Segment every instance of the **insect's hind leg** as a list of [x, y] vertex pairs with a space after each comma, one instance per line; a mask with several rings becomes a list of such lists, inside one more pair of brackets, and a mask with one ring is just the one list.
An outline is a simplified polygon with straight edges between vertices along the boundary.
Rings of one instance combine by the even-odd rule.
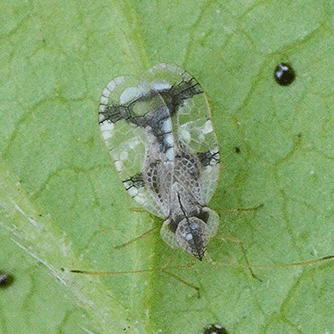
[[[223, 240], [230, 241], [238, 245], [240, 248], [242, 252], [243, 257], [246, 264], [245, 267], [249, 269], [250, 273], [253, 278], [258, 280], [262, 282], [262, 280], [256, 276], [256, 275], [252, 269], [252, 267], [248, 260], [247, 253], [245, 249], [244, 245], [242, 241], [236, 237], [231, 235], [226, 235], [218, 233], [219, 234], [220, 234], [220, 238]], [[211, 259], [209, 259], [209, 261], [212, 265], [219, 266], [232, 266], [232, 264], [220, 263], [215, 261]]]
[[[228, 235], [218, 232], [216, 236], [222, 240], [233, 242], [234, 244], [238, 245], [242, 253], [242, 256], [244, 260], [245, 264], [246, 265], [240, 265], [240, 267], [244, 267], [248, 269], [252, 277], [262, 282], [262, 281], [254, 272], [252, 268], [253, 267], [250, 263], [248, 259], [246, 249], [242, 240], [232, 235]], [[239, 208], [227, 210], [227, 211], [232, 212], [240, 212], [238, 211], [247, 212], [253, 212], [263, 207], [263, 204], [260, 204], [259, 206], [251, 208]], [[234, 264], [220, 263], [211, 259], [208, 259], [209, 261], [212, 265], [221, 266], [234, 266]]]
[[114, 249], [118, 249], [126, 247], [139, 240], [145, 238], [155, 232], [158, 231], [158, 228], [152, 228], [138, 237], [135, 238], [125, 243], [114, 247]]

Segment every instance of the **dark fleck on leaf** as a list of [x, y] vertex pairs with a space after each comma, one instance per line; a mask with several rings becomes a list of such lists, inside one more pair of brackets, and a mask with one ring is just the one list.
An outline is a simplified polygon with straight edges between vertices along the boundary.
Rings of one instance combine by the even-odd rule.
[[11, 274], [7, 273], [0, 272], [0, 288], [6, 288], [10, 286], [13, 283], [14, 279], [14, 278]]
[[202, 333], [203, 334], [228, 334], [228, 332], [221, 326], [217, 324], [214, 324], [207, 326]]
[[282, 86], [287, 86], [291, 84], [294, 80], [296, 75], [292, 67], [289, 65], [285, 63], [280, 63], [276, 68], [274, 74], [275, 79], [278, 84]]

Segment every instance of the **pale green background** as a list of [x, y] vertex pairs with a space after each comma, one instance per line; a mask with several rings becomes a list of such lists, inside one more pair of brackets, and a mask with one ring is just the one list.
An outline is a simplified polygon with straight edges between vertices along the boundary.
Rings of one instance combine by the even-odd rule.
[[[180, 266], [190, 262], [190, 257], [180, 251], [174, 251], [161, 241], [158, 232], [125, 248], [114, 250], [115, 246], [137, 237], [151, 228], [161, 226], [162, 219], [129, 209], [137, 207], [123, 188], [101, 137], [97, 121], [98, 104], [101, 92], [111, 78], [125, 74], [139, 74], [159, 62], [177, 63], [196, 77], [208, 95], [221, 151], [223, 168], [219, 185], [209, 206], [221, 215], [220, 233], [233, 235], [243, 241], [250, 263], [258, 265], [274, 265], [314, 259], [334, 253], [333, 239], [334, 153], [333, 81], [334, 75], [333, 1], [296, 0], [292, 1], [175, 1], [21, 1], [3, 1], [0, 14], [0, 238], [0, 269], [13, 273], [15, 281], [11, 287], [0, 291], [0, 332], [4, 334], [75, 333], [200, 333], [203, 327], [211, 323], [219, 323], [231, 333], [332, 333], [334, 326], [334, 265], [331, 261], [303, 267], [253, 268], [261, 282], [250, 277], [238, 245], [222, 241], [218, 235], [210, 243], [207, 259], [191, 268], [177, 268], [170, 271], [189, 283], [200, 287], [201, 295], [199, 300], [194, 289], [158, 271], [143, 274], [97, 277], [69, 273], [69, 269], [104, 270], [117, 271], [160, 268], [170, 259], [169, 266]], [[273, 72], [279, 61], [290, 62], [297, 73], [296, 81], [289, 87], [281, 87], [274, 81]], [[262, 204], [263, 208], [253, 211], [232, 211], [237, 208], [252, 208]], [[214, 261], [232, 266], [214, 266], [207, 261], [211, 257]]]

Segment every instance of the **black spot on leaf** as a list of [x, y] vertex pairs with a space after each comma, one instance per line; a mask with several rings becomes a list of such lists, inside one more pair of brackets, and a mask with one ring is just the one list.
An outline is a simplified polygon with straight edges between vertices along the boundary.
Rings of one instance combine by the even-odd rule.
[[275, 70], [274, 75], [276, 81], [279, 85], [283, 86], [287, 86], [291, 84], [295, 79], [295, 73], [292, 67], [288, 64], [284, 63], [279, 63], [281, 64], [278, 64]]

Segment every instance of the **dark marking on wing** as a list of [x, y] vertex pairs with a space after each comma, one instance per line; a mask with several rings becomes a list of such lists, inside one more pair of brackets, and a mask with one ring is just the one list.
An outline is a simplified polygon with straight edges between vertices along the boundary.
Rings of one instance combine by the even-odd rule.
[[138, 115], [134, 112], [133, 111], [134, 103], [137, 101], [131, 101], [131, 103], [125, 105], [115, 104], [106, 105], [105, 108], [106, 111], [98, 113], [101, 115], [103, 115], [103, 117], [99, 122], [100, 124], [107, 120], [112, 121], [110, 122], [115, 123], [123, 119], [129, 123], [142, 127], [148, 126], [147, 125], [147, 119], [142, 115]]
[[220, 162], [219, 156], [219, 152], [212, 153], [209, 151], [207, 152], [197, 153], [197, 155], [203, 167], [205, 167], [211, 165], [215, 165]]
[[177, 111], [179, 107], [183, 105], [184, 101], [204, 92], [198, 82], [193, 78], [188, 81], [182, 81], [168, 89], [156, 91], [152, 89], [146, 94], [144, 94], [126, 104], [116, 104], [105, 105], [105, 111], [100, 113], [105, 117], [100, 123], [104, 122], [105, 120], [109, 120], [113, 123], [115, 123], [122, 119], [126, 120], [128, 122], [141, 127], [145, 127], [149, 125], [153, 128], [160, 128], [158, 124], [155, 126], [148, 123], [152, 122], [152, 117], [146, 117], [146, 114], [142, 115], [136, 114], [133, 110], [136, 103], [145, 102], [150, 102], [160, 95], [167, 107], [169, 116], [173, 116]]
[[151, 132], [159, 144], [160, 148], [160, 152], [164, 154], [171, 148], [174, 146], [169, 144], [168, 145], [168, 141], [166, 141], [166, 135], [171, 134], [173, 130], [167, 131], [165, 126], [164, 123], [167, 122], [171, 115], [169, 109], [165, 107], [161, 107], [160, 109], [151, 113], [148, 113], [146, 117], [147, 121], [147, 125], [151, 127]]
[[175, 175], [181, 182], [186, 180], [187, 178], [191, 181], [195, 181], [199, 180], [201, 171], [200, 170], [199, 162], [197, 158], [192, 154], [186, 151], [182, 150], [178, 150], [178, 152], [175, 156], [175, 166], [174, 171]]
[[[127, 122], [137, 126], [145, 128], [146, 126], [150, 126], [156, 132], [155, 136], [160, 136], [166, 134], [162, 132], [162, 125], [165, 119], [170, 118], [170, 112], [159, 93], [159, 92], [152, 90], [140, 96], [125, 104], [120, 104], [114, 103], [109, 105], [105, 105], [105, 111], [98, 113], [104, 117], [98, 123], [103, 123], [106, 119], [114, 123], [115, 123], [122, 119], [123, 119]], [[136, 113], [135, 109], [142, 111], [144, 107], [140, 107], [140, 103], [150, 103], [149, 109], [145, 104], [147, 112], [140, 114]]]
[[210, 214], [209, 216], [209, 212], [201, 210], [199, 214], [195, 216], [200, 219], [206, 223], [208, 222]]
[[156, 161], [150, 163], [149, 166], [146, 171], [146, 181], [148, 184], [150, 189], [158, 196], [159, 200], [161, 200], [161, 187], [162, 185], [160, 181], [159, 174], [161, 162], [160, 160], [156, 160]]
[[175, 114], [180, 106], [182, 106], [185, 100], [193, 98], [195, 95], [200, 94], [204, 92], [199, 83], [193, 78], [188, 81], [182, 81], [178, 84], [174, 85], [169, 89], [159, 90], [159, 93], [162, 97], [167, 106], [170, 111], [171, 117]]
[[102, 116], [99, 121], [99, 124], [101, 124], [105, 121], [108, 120], [112, 122], [112, 123], [116, 123], [118, 121], [123, 118], [122, 114], [122, 107], [121, 105], [113, 104], [111, 105], [104, 105], [106, 111], [102, 112], [99, 112], [99, 115], [103, 115], [103, 119]]
[[125, 184], [126, 190], [128, 190], [133, 187], [137, 188], [137, 189], [145, 186], [145, 183], [143, 178], [143, 174], [142, 173], [138, 173], [128, 179], [123, 181], [124, 186]]

